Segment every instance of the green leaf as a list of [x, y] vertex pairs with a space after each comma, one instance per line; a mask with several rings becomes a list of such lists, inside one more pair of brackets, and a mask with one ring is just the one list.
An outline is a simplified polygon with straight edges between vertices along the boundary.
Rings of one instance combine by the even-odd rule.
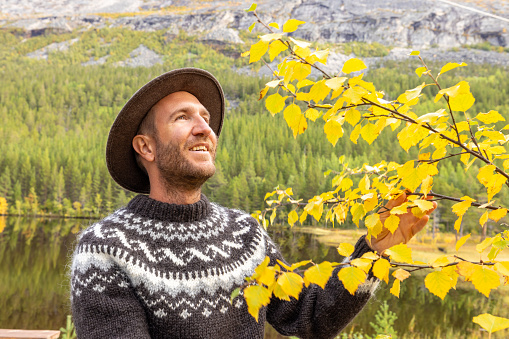
[[258, 4], [254, 3], [247, 9], [244, 10], [247, 12], [251, 12], [256, 10], [257, 6], [257, 5]]
[[231, 294], [230, 299], [230, 304], [232, 304], [234, 299], [239, 296], [241, 290], [239, 286], [238, 288], [234, 289]]

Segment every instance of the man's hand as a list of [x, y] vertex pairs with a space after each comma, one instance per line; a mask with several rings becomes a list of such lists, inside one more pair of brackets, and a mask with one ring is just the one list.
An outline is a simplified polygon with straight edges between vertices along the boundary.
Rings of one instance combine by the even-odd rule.
[[[401, 243], [406, 243], [425, 226], [429, 219], [429, 215], [435, 210], [437, 206], [436, 202], [433, 202], [433, 208], [427, 211], [423, 217], [419, 218], [413, 215], [413, 214], [409, 209], [406, 214], [399, 215], [400, 219], [399, 226], [393, 235], [385, 226], [382, 231], [376, 238], [372, 237], [370, 247], [381, 254], [384, 250]], [[405, 193], [402, 193], [397, 199], [391, 200], [385, 205], [386, 211], [380, 214], [380, 219], [383, 224], [385, 224], [385, 220], [390, 216], [390, 209], [391, 209], [400, 205], [407, 201], [407, 197]], [[428, 196], [428, 200], [434, 197]]]

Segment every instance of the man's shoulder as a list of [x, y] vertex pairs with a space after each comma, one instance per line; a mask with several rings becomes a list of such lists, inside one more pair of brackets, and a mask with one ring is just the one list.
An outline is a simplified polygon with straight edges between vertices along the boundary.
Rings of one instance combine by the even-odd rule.
[[127, 212], [126, 208], [121, 208], [100, 220], [93, 223], [81, 232], [78, 236], [78, 245], [83, 244], [90, 243], [107, 242], [108, 236], [107, 238], [106, 233], [110, 233], [111, 231], [119, 228], [123, 228], [129, 219], [129, 212]]

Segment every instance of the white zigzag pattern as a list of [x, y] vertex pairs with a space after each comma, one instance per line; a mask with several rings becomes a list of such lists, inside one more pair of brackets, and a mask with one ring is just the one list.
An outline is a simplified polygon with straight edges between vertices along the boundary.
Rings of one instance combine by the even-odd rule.
[[[133, 258], [128, 251], [103, 245], [98, 246], [89, 244], [80, 246], [75, 254], [72, 267], [75, 277], [78, 273], [85, 274], [92, 267], [96, 267], [104, 271], [109, 271], [115, 266], [125, 272], [134, 287], [142, 284], [153, 293], [163, 290], [173, 296], [183, 293], [193, 296], [201, 292], [205, 292], [210, 295], [215, 294], [217, 290], [224, 290], [229, 291], [235, 286], [241, 285], [245, 277], [251, 275], [257, 265], [264, 260], [266, 247], [265, 240], [261, 228], [252, 225], [249, 227], [256, 227], [252, 243], [245, 246], [245, 253], [236, 261], [223, 267], [212, 267], [204, 271], [195, 271], [184, 274], [176, 272], [162, 272], [154, 268], [148, 269], [146, 264]], [[241, 228], [238, 234], [249, 231]], [[111, 254], [107, 255], [108, 249]]]
[[[106, 221], [108, 222], [122, 224], [122, 227], [135, 231], [141, 235], [147, 235], [156, 240], [161, 238], [165, 240], [170, 241], [177, 239], [181, 241], [185, 241], [189, 239], [198, 240], [218, 235], [226, 229], [228, 222], [227, 213], [227, 209], [218, 205], [211, 203], [211, 207], [212, 211], [206, 220], [192, 223], [184, 223], [153, 221], [152, 220], [142, 221], [143, 218], [138, 217], [124, 209], [119, 210], [96, 224], [101, 224]], [[159, 232], [154, 232], [155, 228]], [[251, 216], [247, 215], [248, 219]]]
[[229, 258], [231, 254], [231, 249], [239, 249], [243, 247], [243, 241], [238, 237], [250, 231], [250, 224], [243, 226], [240, 230], [232, 232], [233, 241], [225, 240], [221, 242], [221, 247], [212, 244], [207, 246], [202, 250], [192, 247], [188, 248], [178, 255], [168, 247], [162, 247], [155, 250], [151, 251], [148, 244], [139, 240], [129, 240], [123, 231], [117, 228], [105, 227], [100, 224], [93, 225], [94, 231], [94, 235], [102, 239], [111, 238], [118, 238], [124, 247], [132, 251], [141, 251], [150, 262], [158, 262], [164, 259], [169, 259], [175, 264], [179, 266], [186, 266], [195, 258], [199, 259], [206, 262], [211, 262], [218, 256], [225, 258]]

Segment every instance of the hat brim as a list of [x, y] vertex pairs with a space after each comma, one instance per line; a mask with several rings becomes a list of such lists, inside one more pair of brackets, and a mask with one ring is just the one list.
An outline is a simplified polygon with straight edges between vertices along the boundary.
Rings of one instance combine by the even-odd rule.
[[210, 113], [210, 125], [217, 136], [221, 133], [224, 115], [224, 95], [220, 85], [213, 75], [206, 71], [194, 68], [183, 68], [168, 72], [152, 80], [142, 87], [132, 96], [119, 113], [111, 127], [106, 146], [106, 157], [107, 167], [112, 177], [119, 185], [128, 190], [138, 193], [150, 193], [150, 185], [148, 176], [138, 167], [135, 156], [135, 152], [132, 146], [132, 140], [136, 135], [140, 124], [150, 109], [159, 101], [168, 95], [180, 91], [186, 91], [195, 96]]

